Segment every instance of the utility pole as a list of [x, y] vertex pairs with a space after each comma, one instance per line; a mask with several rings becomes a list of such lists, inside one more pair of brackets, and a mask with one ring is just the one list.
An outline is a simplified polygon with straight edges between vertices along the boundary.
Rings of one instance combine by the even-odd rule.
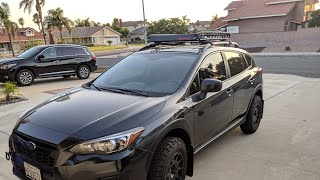
[[143, 13], [144, 27], [144, 37], [145, 45], [147, 45], [147, 31], [146, 24], [145, 11], [144, 4], [144, 0], [142, 0]]

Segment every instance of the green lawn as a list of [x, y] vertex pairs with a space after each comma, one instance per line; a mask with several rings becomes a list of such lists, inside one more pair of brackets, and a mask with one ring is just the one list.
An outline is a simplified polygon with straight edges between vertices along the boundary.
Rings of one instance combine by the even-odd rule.
[[89, 47], [89, 50], [94, 52], [95, 51], [103, 51], [107, 50], [122, 49], [127, 47], [123, 45], [118, 45], [120, 46], [97, 46]]

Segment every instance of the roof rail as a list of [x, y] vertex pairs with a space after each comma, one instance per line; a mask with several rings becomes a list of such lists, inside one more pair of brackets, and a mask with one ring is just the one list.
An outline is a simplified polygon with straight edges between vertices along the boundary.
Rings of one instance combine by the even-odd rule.
[[149, 44], [138, 51], [141, 51], [161, 45], [178, 45], [186, 43], [193, 43], [206, 44], [210, 44], [203, 49], [207, 49], [213, 45], [221, 46], [238, 47], [240, 46], [236, 43], [229, 41], [230, 37], [230, 33], [217, 31], [205, 31], [195, 34], [153, 34], [148, 36], [148, 40]]

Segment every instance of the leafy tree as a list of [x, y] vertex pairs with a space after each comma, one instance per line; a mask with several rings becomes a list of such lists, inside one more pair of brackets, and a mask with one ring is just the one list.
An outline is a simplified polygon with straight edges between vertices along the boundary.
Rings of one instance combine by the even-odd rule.
[[216, 16], [212, 16], [212, 20], [211, 24], [212, 24], [219, 19], [218, 14], [214, 15]]
[[23, 18], [22, 17], [18, 19], [18, 21], [22, 28], [24, 27], [25, 22]]
[[35, 7], [38, 14], [41, 26], [43, 36], [45, 44], [46, 44], [46, 39], [44, 29], [43, 18], [42, 9], [45, 3], [45, 0], [21, 0], [21, 1], [19, 5], [20, 10], [23, 6], [24, 9], [24, 13], [27, 9], [30, 15], [31, 13], [31, 11], [35, 3]]
[[64, 27], [71, 32], [71, 26], [73, 25], [73, 21], [64, 16], [64, 11], [60, 8], [56, 8], [58, 9], [52, 9], [48, 11], [48, 16], [45, 17], [44, 19], [45, 19], [44, 23], [47, 25], [47, 29], [51, 29], [51, 30], [56, 28], [59, 30], [60, 34], [60, 40], [63, 41], [63, 36], [62, 31]]
[[118, 32], [122, 34], [122, 37], [127, 37], [129, 34], [129, 30], [126, 28], [120, 26], [121, 19], [117, 18], [114, 18], [112, 23], [111, 28]]
[[0, 92], [5, 95], [6, 102], [7, 101], [9, 101], [11, 96], [11, 94], [13, 94], [17, 92], [18, 90], [17, 86], [13, 83], [12, 82], [8, 82], [4, 84], [4, 86]]
[[150, 26], [148, 28], [148, 34], [183, 34], [188, 33], [188, 24], [190, 23], [190, 19], [187, 18], [187, 16], [183, 16], [182, 18], [170, 18], [168, 19], [164, 18], [157, 21], [152, 22]]
[[318, 10], [317, 10], [311, 13], [311, 20], [309, 22], [309, 27], [320, 27], [320, 9]]
[[38, 25], [39, 31], [41, 31], [40, 23], [41, 24], [40, 18], [38, 14], [39, 13], [35, 13], [33, 16], [33, 22]]
[[18, 32], [18, 28], [19, 28], [17, 23], [11, 21], [10, 18], [10, 8], [8, 4], [3, 2], [2, 1], [0, 8], [0, 22], [2, 27], [5, 27], [6, 31], [7, 31], [10, 43], [10, 49], [12, 52], [13, 56], [15, 56], [15, 54], [12, 43], [12, 37], [14, 38], [17, 32]]
[[96, 27], [101, 26], [101, 23], [99, 22], [92, 21], [91, 24]]

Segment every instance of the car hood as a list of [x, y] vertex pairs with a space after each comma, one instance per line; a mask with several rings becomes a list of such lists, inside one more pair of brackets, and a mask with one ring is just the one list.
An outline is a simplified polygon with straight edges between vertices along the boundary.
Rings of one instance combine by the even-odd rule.
[[61, 133], [71, 135], [75, 137], [80, 137], [87, 140], [105, 136], [120, 132], [137, 127], [160, 111], [163, 107], [166, 101], [166, 97], [147, 97], [130, 95], [86, 89], [79, 89], [69, 93], [63, 94], [48, 101], [27, 112], [25, 116], [21, 118], [22, 122], [15, 128], [20, 132], [31, 135], [25, 127], [28, 126], [36, 126], [49, 129]]
[[23, 59], [24, 58], [12, 58], [8, 59], [0, 60], [0, 65], [8, 64], [17, 62]]

